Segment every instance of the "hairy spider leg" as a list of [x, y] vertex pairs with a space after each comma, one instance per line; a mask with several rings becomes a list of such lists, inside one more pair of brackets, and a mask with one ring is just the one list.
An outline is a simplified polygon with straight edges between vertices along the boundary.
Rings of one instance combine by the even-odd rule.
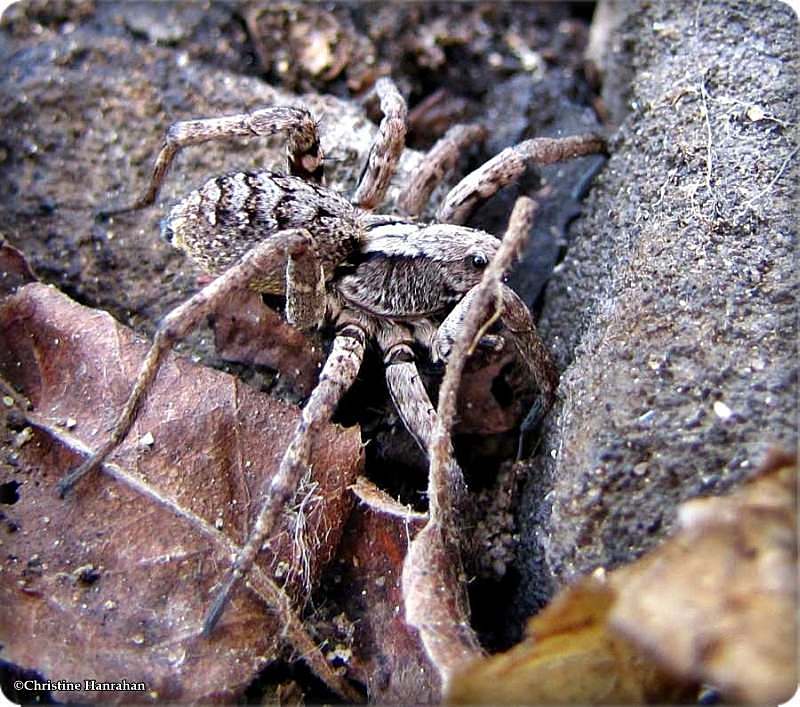
[[[120, 445], [127, 435], [167, 353], [178, 340], [184, 337], [221, 305], [233, 290], [240, 289], [282, 263], [286, 263], [287, 270], [293, 269], [294, 277], [321, 277], [321, 271], [317, 266], [313, 248], [308, 247], [309, 241], [313, 241], [311, 234], [304, 229], [291, 229], [275, 234], [249, 251], [241, 260], [184, 303], [174, 309], [161, 321], [150, 349], [140, 369], [136, 381], [107, 441], [81, 465], [64, 476], [58, 483], [59, 494], [63, 497], [81, 478], [99, 468], [106, 458]], [[301, 283], [297, 297], [318, 291], [320, 285], [313, 281]], [[319, 306], [295, 304], [289, 307], [297, 312], [311, 312], [310, 317]], [[314, 259], [310, 265], [304, 264], [306, 259]]]
[[[491, 345], [499, 341], [514, 347], [517, 359], [522, 361], [528, 370], [542, 397], [540, 409], [543, 415], [553, 404], [558, 383], [558, 374], [549, 352], [539, 335], [529, 309], [513, 289], [502, 283], [498, 286], [501, 306], [496, 318], [502, 320], [503, 336], [486, 335], [484, 331], [495, 319], [485, 322], [480, 333], [476, 346]], [[433, 342], [433, 349], [441, 359], [447, 359], [452, 350], [454, 341], [464, 325], [473, 301], [479, 293], [480, 285], [476, 285], [460, 300], [439, 326]], [[535, 424], [538, 420], [529, 423]]]
[[430, 467], [428, 485], [429, 521], [410, 543], [402, 571], [402, 582], [406, 622], [417, 629], [427, 654], [438, 671], [445, 691], [456, 671], [481, 656], [483, 652], [469, 622], [469, 608], [459, 548], [460, 537], [458, 508], [463, 494], [464, 481], [453, 456], [451, 432], [456, 413], [457, 394], [466, 360], [481, 338], [489, 322], [504, 315], [502, 275], [521, 252], [532, 226], [535, 209], [534, 201], [522, 196], [515, 204], [502, 244], [483, 274], [480, 283], [472, 289], [470, 303], [454, 317], [461, 322], [461, 327], [453, 342], [439, 394], [438, 408], [427, 436]]
[[494, 157], [466, 176], [446, 195], [436, 214], [436, 219], [443, 223], [464, 224], [479, 202], [489, 198], [503, 187], [519, 179], [530, 165], [537, 164], [546, 165], [573, 158], [603, 152], [606, 148], [605, 141], [597, 134], [588, 134], [559, 138], [534, 138], [504, 149]]
[[369, 153], [357, 188], [353, 198], [353, 203], [366, 210], [371, 210], [383, 200], [405, 146], [407, 107], [405, 102], [391, 79], [384, 77], [377, 81], [372, 92], [366, 97], [368, 102], [375, 94], [380, 101], [380, 106], [383, 116], [375, 139]]
[[153, 204], [175, 157], [182, 148], [207, 142], [229, 140], [234, 138], [265, 137], [281, 132], [287, 132], [287, 155], [290, 174], [318, 183], [322, 183], [324, 155], [320, 145], [317, 125], [307, 109], [293, 106], [277, 106], [229, 116], [181, 121], [173, 124], [167, 130], [164, 144], [157, 157], [149, 185], [144, 193], [132, 205], [100, 212], [103, 217], [144, 208]]
[[322, 369], [318, 383], [303, 409], [290, 443], [281, 461], [278, 471], [271, 480], [263, 498], [254, 526], [217, 594], [205, 619], [203, 632], [206, 636], [210, 635], [221, 616], [237, 583], [248, 573], [265, 541], [272, 532], [287, 504], [291, 501], [310, 462], [311, 443], [319, 429], [330, 420], [342, 396], [354, 383], [363, 359], [366, 335], [362, 329], [354, 325], [346, 325], [337, 333], [330, 353]]
[[[469, 603], [460, 548], [460, 533], [453, 532], [459, 525], [456, 519], [463, 508], [467, 490], [462, 471], [454, 457], [449, 431], [446, 435], [447, 463], [437, 473], [443, 472], [446, 479], [429, 477], [428, 488], [429, 520], [410, 545], [409, 551], [427, 553], [438, 548], [443, 539], [423, 537], [444, 533], [448, 554], [447, 586], [436, 590], [446, 604], [454, 602], [461, 607], [458, 613], [465, 617], [469, 617]], [[385, 375], [391, 397], [406, 427], [429, 457], [433, 440], [432, 436], [437, 427], [437, 413], [430, 401], [413, 358], [413, 353], [408, 346], [401, 344], [393, 347], [385, 355], [386, 368]], [[430, 611], [431, 606], [419, 607], [405, 605], [406, 616], [423, 612], [425, 625], [431, 629], [431, 633], [441, 638], [435, 642], [451, 644], [446, 646], [437, 646], [433, 650], [462, 651], [466, 645], [471, 656], [480, 655], [481, 649], [476, 636], [467, 621], [458, 627], [460, 640], [454, 643], [445, 631], [438, 630], [447, 627], [449, 611]], [[438, 581], [439, 575], [434, 579], [433, 565], [437, 560], [431, 556], [430, 561], [417, 562], [416, 566], [425, 566], [431, 573], [421, 581]], [[404, 563], [403, 576], [404, 586], [408, 580], [406, 567], [410, 561], [408, 557]], [[404, 591], [406, 601], [415, 594]]]
[[450, 127], [447, 131], [433, 146], [427, 153], [420, 167], [416, 170], [407, 186], [403, 189], [398, 197], [398, 206], [403, 213], [413, 217], [419, 216], [436, 187], [456, 168], [460, 155], [471, 145], [481, 143], [486, 139], [488, 132], [484, 126], [476, 124], [457, 124]]

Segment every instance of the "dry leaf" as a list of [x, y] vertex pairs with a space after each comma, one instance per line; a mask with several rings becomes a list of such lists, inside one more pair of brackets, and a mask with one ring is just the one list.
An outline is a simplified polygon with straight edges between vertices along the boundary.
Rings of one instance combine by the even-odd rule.
[[460, 704], [638, 704], [653, 699], [668, 702], [680, 696], [673, 683], [655, 664], [640, 655], [629, 642], [608, 632], [608, 613], [614, 601], [614, 591], [600, 578], [590, 577], [558, 595], [528, 626], [528, 638], [506, 653], [491, 657], [469, 667], [454, 679], [447, 701]]
[[500, 433], [515, 429], [530, 408], [538, 392], [525, 365], [510, 346], [506, 346], [503, 351], [497, 352], [477, 349], [467, 362], [462, 378], [458, 404], [458, 416], [454, 428], [454, 433], [487, 435]]
[[[297, 410], [242, 385], [235, 378], [170, 357], [127, 440], [101, 474], [85, 479], [63, 501], [57, 497], [55, 482], [103, 440], [125, 398], [147, 346], [108, 315], [79, 306], [52, 288], [33, 283], [22, 288], [0, 308], [0, 372], [31, 401], [32, 411], [11, 415], [14, 436], [0, 480], [10, 502], [3, 505], [0, 635], [3, 659], [36, 671], [50, 680], [144, 681], [148, 693], [124, 692], [55, 693], [58, 700], [218, 700], [234, 698], [273, 656], [283, 631], [289, 640], [304, 646], [302, 628], [288, 620], [286, 611], [269, 611], [253, 592], [240, 587], [210, 641], [198, 635], [212, 593], [252, 523], [263, 486], [278, 465], [298, 416]], [[262, 595], [274, 592], [273, 577], [294, 597], [302, 598], [336, 548], [351, 502], [348, 488], [363, 461], [358, 431], [329, 426], [313, 449], [314, 471], [297, 500], [305, 512], [288, 509], [280, 539], [272, 543], [247, 581]]]
[[9, 294], [24, 284], [35, 281], [36, 278], [25, 259], [20, 251], [4, 242], [0, 234], [0, 297]]
[[713, 684], [729, 700], [771, 704], [786, 702], [797, 689], [797, 524], [796, 509], [797, 469], [795, 460], [775, 454], [755, 478], [729, 496], [694, 499], [679, 508], [679, 533], [641, 561], [611, 574], [618, 598], [610, 618], [613, 629], [645, 649], [665, 667], [682, 676]]
[[346, 662], [349, 676], [365, 685], [369, 700], [380, 704], [429, 703], [435, 700], [439, 693], [439, 678], [427, 659], [416, 631], [406, 625], [401, 584], [401, 573], [409, 542], [424, 524], [427, 515], [415, 512], [395, 501], [361, 477], [353, 488], [359, 502], [350, 517], [334, 567], [335, 584], [331, 595], [353, 624], [351, 655]]
[[644, 558], [606, 575], [602, 570], [561, 592], [529, 625], [529, 637], [511, 650], [472, 666], [455, 679], [448, 699], [458, 703], [636, 703], [644, 701], [670, 702], [691, 696], [692, 686], [704, 681], [717, 687], [728, 700], [770, 704], [786, 702], [797, 689], [797, 589], [796, 462], [785, 457], [773, 457], [753, 480], [729, 496], [691, 500], [680, 507], [681, 530]]
[[274, 310], [264, 305], [259, 294], [248, 290], [239, 290], [229, 297], [224, 307], [213, 316], [216, 352], [225, 360], [250, 365], [262, 365], [276, 370], [291, 381], [294, 388], [303, 396], [309, 395], [314, 388], [324, 357], [320, 343], [289, 324]]

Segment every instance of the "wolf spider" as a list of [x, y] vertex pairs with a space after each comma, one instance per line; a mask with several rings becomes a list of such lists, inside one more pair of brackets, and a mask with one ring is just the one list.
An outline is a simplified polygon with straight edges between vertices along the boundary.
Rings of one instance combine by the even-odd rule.
[[[431, 193], [455, 165], [460, 150], [485, 136], [484, 128], [474, 125], [455, 125], [434, 147], [397, 202], [405, 215], [377, 215], [371, 210], [382, 201], [404, 147], [407, 106], [390, 79], [383, 78], [374, 85], [383, 117], [352, 201], [322, 186], [324, 159], [315, 122], [304, 107], [277, 106], [233, 116], [176, 122], [169, 128], [146, 192], [131, 206], [109, 214], [152, 206], [175, 155], [184, 147], [209, 141], [287, 133], [288, 176], [265, 171], [240, 172], [212, 178], [173, 207], [162, 225], [163, 236], [217, 278], [163, 319], [126, 403], [106, 443], [58, 484], [62, 496], [82, 477], [98, 468], [125, 438], [168, 350], [219, 307], [232, 290], [246, 286], [261, 293], [284, 295], [286, 320], [306, 330], [330, 321], [337, 332], [317, 384], [307, 402], [279, 468], [265, 492], [255, 525], [212, 603], [204, 625], [206, 636], [213, 630], [235, 585], [248, 571], [306, 471], [314, 433], [330, 419], [341, 398], [356, 379], [368, 340], [375, 340], [382, 353], [391, 397], [406, 427], [424, 450], [435, 414], [414, 363], [420, 350], [445, 360], [474, 290], [501, 243], [495, 236], [462, 225], [478, 202], [520, 177], [530, 163], [546, 164], [602, 150], [602, 140], [594, 135], [528, 140], [505, 150], [464, 178], [446, 195], [433, 224], [416, 221]], [[527, 307], [503, 285], [504, 317], [523, 323], [532, 374], [547, 407], [552, 403], [557, 377], [547, 352], [537, 337]], [[497, 336], [483, 336], [483, 344], [502, 345]]]

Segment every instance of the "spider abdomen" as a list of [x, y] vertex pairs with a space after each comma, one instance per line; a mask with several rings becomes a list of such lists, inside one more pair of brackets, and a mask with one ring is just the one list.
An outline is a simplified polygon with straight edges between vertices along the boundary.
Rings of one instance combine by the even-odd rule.
[[[357, 224], [358, 209], [337, 193], [297, 177], [262, 170], [251, 172], [236, 172], [210, 179], [198, 189], [191, 192], [173, 207], [162, 225], [162, 232], [173, 246], [183, 251], [205, 271], [215, 275], [222, 273], [260, 242], [287, 229], [304, 228], [310, 232], [327, 277], [332, 274], [333, 267], [359, 247], [361, 230]], [[277, 261], [274, 271], [268, 272], [251, 286], [260, 291], [279, 294], [285, 291], [285, 260]]]

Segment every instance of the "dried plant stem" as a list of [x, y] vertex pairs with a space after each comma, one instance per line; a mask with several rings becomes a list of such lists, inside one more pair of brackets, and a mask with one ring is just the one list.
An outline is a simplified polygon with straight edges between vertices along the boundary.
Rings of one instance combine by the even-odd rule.
[[535, 201], [526, 197], [520, 197], [515, 204], [504, 239], [495, 257], [488, 266], [464, 320], [462, 328], [454, 343], [440, 390], [436, 421], [429, 449], [431, 464], [429, 483], [429, 510], [431, 521], [443, 521], [452, 508], [452, 498], [448, 492], [453, 486], [445, 481], [452, 454], [450, 436], [456, 411], [458, 389], [466, 360], [482, 334], [484, 321], [495, 319], [503, 301], [502, 284], [503, 274], [521, 253], [533, 223], [536, 208]]
[[449, 357], [446, 373], [440, 390], [437, 414], [428, 443], [430, 466], [428, 490], [429, 518], [425, 526], [410, 544], [403, 570], [403, 590], [407, 622], [418, 630], [427, 654], [439, 674], [442, 692], [446, 693], [451, 678], [458, 669], [484, 654], [469, 622], [469, 610], [459, 545], [458, 511], [464, 487], [463, 475], [453, 455], [450, 435], [456, 410], [457, 393], [465, 363], [486, 321], [493, 318], [502, 306], [504, 289], [502, 278], [505, 271], [521, 252], [533, 223], [536, 203], [523, 196], [515, 205], [503, 243], [477, 287]]

